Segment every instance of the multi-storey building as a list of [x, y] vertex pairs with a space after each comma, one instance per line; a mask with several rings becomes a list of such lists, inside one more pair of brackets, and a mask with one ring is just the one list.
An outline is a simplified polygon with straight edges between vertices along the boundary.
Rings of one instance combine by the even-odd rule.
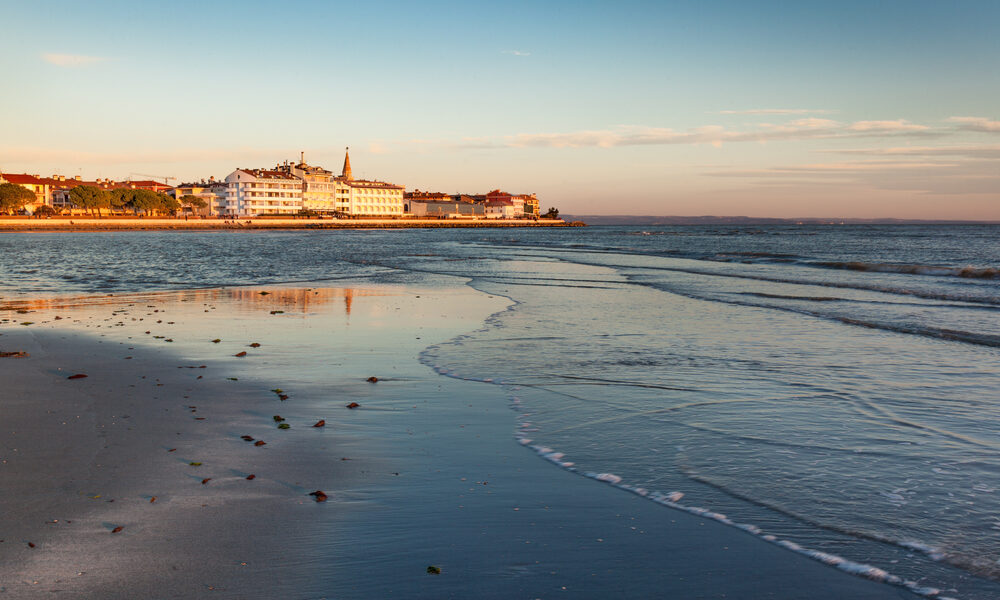
[[349, 200], [349, 190], [339, 182], [332, 172], [321, 167], [308, 165], [305, 161], [303, 152], [298, 165], [283, 164], [280, 168], [302, 181], [302, 194], [303, 210], [331, 214], [347, 211]]
[[212, 177], [207, 181], [203, 180], [197, 183], [184, 183], [175, 187], [171, 194], [175, 199], [179, 200], [185, 196], [194, 196], [203, 200], [207, 205], [203, 208], [182, 206], [180, 214], [185, 215], [213, 216], [226, 213], [226, 205], [228, 197], [228, 183], [221, 181], [217, 181]]
[[11, 173], [5, 174], [0, 173], [0, 184], [7, 183], [18, 185], [35, 194], [35, 201], [25, 206], [25, 210], [30, 213], [42, 205], [51, 205], [51, 182], [46, 178], [42, 178], [38, 175], [22, 174], [15, 174]]
[[401, 217], [404, 212], [404, 186], [379, 181], [361, 180], [354, 180], [348, 152], [346, 152], [341, 176], [336, 180], [344, 187], [340, 188], [338, 197], [347, 199], [346, 213], [353, 216], [386, 216]]
[[348, 152], [340, 177], [321, 167], [306, 164], [303, 154], [298, 164], [283, 163], [271, 169], [238, 169], [226, 178], [227, 195], [223, 214], [234, 216], [251, 216], [269, 214], [297, 214], [304, 210], [323, 213], [356, 216], [402, 216], [404, 187], [385, 182], [353, 179]]
[[[525, 216], [523, 196], [516, 196], [497, 189], [490, 192], [486, 195], [487, 217], [500, 218], [515, 218]], [[491, 211], [491, 206], [495, 209]]]
[[284, 215], [294, 215], [300, 213], [303, 208], [302, 181], [288, 172], [276, 168], [272, 170], [262, 169], [237, 169], [225, 178], [227, 186], [223, 215], [232, 216]]
[[489, 219], [515, 219], [517, 215], [513, 201], [509, 199], [497, 199], [495, 200], [488, 200], [485, 204], [485, 217]]
[[515, 196], [515, 198], [520, 199], [523, 204], [523, 212], [525, 216], [537, 218], [540, 214], [540, 205], [536, 194], [524, 194]]
[[405, 202], [404, 211], [417, 217], [424, 217], [428, 216], [445, 218], [470, 217], [480, 217], [485, 216], [485, 204], [481, 202], [476, 202], [472, 197], [463, 195], [452, 196], [447, 194], [434, 192], [424, 192], [417, 190], [411, 193], [404, 193]]

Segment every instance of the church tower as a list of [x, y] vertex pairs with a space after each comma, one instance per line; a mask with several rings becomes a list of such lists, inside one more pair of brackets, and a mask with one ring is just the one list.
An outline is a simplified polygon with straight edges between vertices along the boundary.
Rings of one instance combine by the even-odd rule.
[[345, 149], [345, 158], [342, 171], [341, 177], [349, 181], [353, 180], [352, 172], [351, 167], [349, 156], [349, 147]]

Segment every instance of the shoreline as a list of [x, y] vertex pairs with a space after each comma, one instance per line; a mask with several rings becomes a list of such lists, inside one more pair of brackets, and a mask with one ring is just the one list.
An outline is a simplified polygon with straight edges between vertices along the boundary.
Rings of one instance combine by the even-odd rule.
[[[0, 349], [28, 351], [29, 358], [0, 358], [0, 375], [16, 383], [5, 409], [2, 473], [11, 490], [0, 499], [0, 564], [4, 564], [0, 597], [40, 597], [59, 592], [75, 597], [188, 597], [215, 592], [225, 597], [408, 598], [610, 597], [913, 598], [902, 589], [854, 577], [710, 520], [667, 508], [555, 467], [515, 441], [515, 415], [500, 386], [439, 376], [417, 358], [422, 348], [465, 329], [507, 303], [470, 290], [438, 291], [401, 287], [380, 291], [373, 285], [370, 294], [332, 295], [330, 300], [345, 300], [350, 327], [330, 332], [340, 339], [322, 374], [304, 377], [316, 367], [298, 365], [303, 356], [327, 355], [312, 337], [300, 337], [293, 329], [311, 330], [321, 317], [316, 307], [274, 316], [269, 302], [282, 303], [280, 288], [216, 297], [181, 293], [173, 304], [140, 295], [106, 299], [106, 304], [4, 312]], [[436, 315], [445, 301], [465, 308], [437, 321], [412, 315]], [[240, 318], [218, 345], [207, 339], [233, 318]], [[278, 409], [293, 427], [279, 432], [270, 415]], [[316, 503], [306, 495], [318, 487], [330, 495], [328, 502]], [[247, 433], [269, 444], [256, 449], [237, 437]], [[270, 388], [284, 386], [292, 398], [280, 403]], [[308, 426], [319, 416], [328, 420], [325, 429]], [[87, 379], [66, 380], [69, 372], [86, 372]], [[250, 348], [250, 357], [232, 358], [239, 348]], [[352, 398], [362, 405], [358, 411], [343, 408]], [[363, 380], [365, 374], [381, 377], [374, 385]], [[427, 574], [427, 566], [439, 566], [441, 575]], [[142, 331], [165, 334], [158, 341]]]
[[0, 217], [0, 232], [21, 231], [27, 232], [58, 231], [180, 230], [317, 230], [340, 229], [397, 229], [420, 228], [500, 228], [523, 227], [570, 227], [578, 225], [555, 219], [524, 220], [488, 219], [477, 220], [455, 219], [365, 219], [270, 218], [208, 219], [150, 218], [120, 218], [116, 217], [100, 218], [86, 217], [72, 218], [66, 217], [43, 219]]

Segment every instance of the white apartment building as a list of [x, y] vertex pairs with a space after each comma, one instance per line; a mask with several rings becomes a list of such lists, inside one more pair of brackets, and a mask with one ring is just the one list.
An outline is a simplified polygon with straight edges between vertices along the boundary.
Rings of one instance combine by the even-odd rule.
[[225, 206], [221, 214], [233, 216], [282, 215], [295, 215], [303, 210], [303, 185], [301, 180], [288, 172], [280, 170], [248, 169], [238, 169], [224, 179], [227, 185]]
[[488, 200], [485, 204], [485, 217], [488, 219], [512, 219], [519, 216], [514, 202], [510, 199], [499, 199], [497, 200]]
[[355, 180], [352, 175], [349, 153], [345, 153], [344, 166], [340, 177], [321, 167], [306, 164], [303, 153], [298, 164], [282, 163], [271, 169], [238, 169], [225, 178], [226, 197], [217, 214], [233, 216], [280, 215], [295, 215], [306, 209], [319, 213], [355, 216], [403, 216], [405, 187], [381, 181]]
[[298, 165], [283, 164], [280, 170], [284, 170], [301, 181], [302, 191], [303, 209], [320, 213], [332, 214], [339, 212], [347, 212], [349, 205], [349, 190], [339, 182], [337, 177], [331, 172], [321, 167], [308, 165], [305, 161], [303, 152]]

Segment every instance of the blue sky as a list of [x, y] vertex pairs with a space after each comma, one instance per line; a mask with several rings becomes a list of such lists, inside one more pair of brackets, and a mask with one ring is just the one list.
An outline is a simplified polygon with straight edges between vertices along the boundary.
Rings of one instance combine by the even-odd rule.
[[967, 218], [1000, 219], [1000, 3], [992, 1], [898, 2], [426, 2], [169, 2], [8, 2], [2, 11], [8, 24], [0, 44], [4, 91], [0, 98], [0, 170], [123, 178], [134, 172], [170, 175], [185, 180], [224, 176], [238, 166], [269, 166], [305, 151], [309, 162], [336, 169], [350, 145], [355, 173], [424, 190], [480, 192], [495, 188], [539, 194], [544, 205], [579, 214], [641, 214]]

